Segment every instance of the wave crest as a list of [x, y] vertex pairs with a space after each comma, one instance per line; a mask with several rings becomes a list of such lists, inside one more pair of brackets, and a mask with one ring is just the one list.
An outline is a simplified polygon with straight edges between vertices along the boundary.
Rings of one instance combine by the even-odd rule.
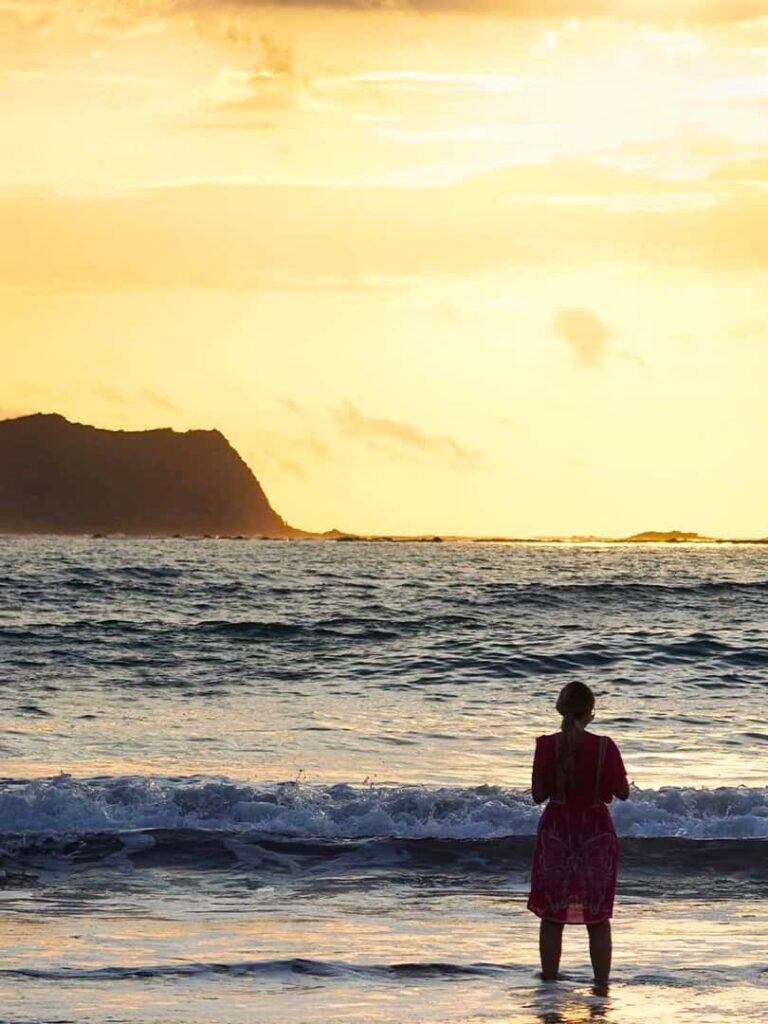
[[[0, 781], [0, 834], [6, 839], [19, 834], [56, 837], [150, 829], [208, 829], [282, 837], [345, 840], [372, 838], [482, 840], [535, 835], [540, 812], [526, 791], [492, 785], [465, 787], [322, 785], [303, 783], [250, 784], [219, 778], [199, 777], [179, 778], [128, 776], [79, 779], [67, 774], [50, 779]], [[630, 801], [611, 805], [618, 835], [628, 837], [703, 839], [768, 838], [768, 790], [764, 787], [719, 787], [715, 789], [664, 787], [658, 790], [634, 788]]]

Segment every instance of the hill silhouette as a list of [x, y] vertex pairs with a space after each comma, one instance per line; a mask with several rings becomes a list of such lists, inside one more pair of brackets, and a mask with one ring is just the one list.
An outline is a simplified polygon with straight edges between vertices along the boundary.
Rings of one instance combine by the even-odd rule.
[[695, 532], [689, 532], [676, 530], [668, 531], [655, 531], [651, 530], [638, 533], [623, 539], [628, 542], [663, 542], [667, 543], [682, 542], [706, 541], [711, 538], [706, 538]]
[[59, 414], [36, 414], [0, 422], [0, 533], [79, 533], [255, 535], [278, 537], [302, 535], [274, 512], [256, 477], [219, 430], [195, 430], [179, 433], [167, 428], [142, 431], [110, 431], [69, 421]]

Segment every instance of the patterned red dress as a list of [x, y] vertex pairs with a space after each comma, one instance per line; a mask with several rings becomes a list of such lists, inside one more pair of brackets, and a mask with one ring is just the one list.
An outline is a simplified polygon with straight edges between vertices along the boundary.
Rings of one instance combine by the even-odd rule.
[[533, 859], [528, 908], [542, 919], [569, 924], [594, 924], [612, 917], [618, 861], [618, 842], [608, 806], [626, 773], [620, 753], [615, 743], [608, 737], [585, 732], [574, 753], [574, 787], [567, 793], [559, 792], [556, 754], [559, 734], [539, 737], [536, 742], [534, 768], [545, 782], [548, 803], [540, 819]]

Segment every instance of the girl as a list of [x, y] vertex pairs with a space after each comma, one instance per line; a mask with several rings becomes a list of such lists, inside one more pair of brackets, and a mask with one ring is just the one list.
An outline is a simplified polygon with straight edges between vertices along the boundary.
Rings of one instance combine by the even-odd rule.
[[536, 804], [549, 800], [540, 820], [534, 853], [528, 908], [540, 918], [540, 951], [543, 980], [557, 980], [564, 924], [585, 924], [588, 930], [590, 954], [596, 985], [603, 987], [608, 983], [612, 953], [611, 924], [618, 859], [618, 842], [607, 805], [614, 796], [626, 801], [630, 793], [623, 762], [616, 744], [608, 737], [586, 732], [586, 727], [593, 720], [595, 699], [589, 687], [576, 680], [566, 685], [560, 692], [555, 709], [563, 716], [560, 733], [537, 738], [532, 777], [532, 795]]

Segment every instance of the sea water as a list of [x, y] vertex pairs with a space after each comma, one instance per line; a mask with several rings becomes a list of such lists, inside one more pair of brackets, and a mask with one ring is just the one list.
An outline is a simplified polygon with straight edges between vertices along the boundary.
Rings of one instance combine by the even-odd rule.
[[[0, 543], [2, 937], [0, 1020], [103, 1022], [484, 1022], [557, 1024], [768, 1019], [768, 824], [766, 688], [768, 664], [768, 548], [757, 546], [590, 546], [441, 543], [3, 538]], [[552, 704], [561, 685], [577, 677], [599, 695], [594, 730], [614, 736], [634, 784], [629, 802], [611, 807], [623, 848], [616, 910], [613, 984], [607, 996], [592, 992], [584, 929], [566, 930], [562, 983], [537, 981], [536, 921], [525, 909], [528, 866], [539, 812], [527, 791], [534, 738], [558, 726]]]

